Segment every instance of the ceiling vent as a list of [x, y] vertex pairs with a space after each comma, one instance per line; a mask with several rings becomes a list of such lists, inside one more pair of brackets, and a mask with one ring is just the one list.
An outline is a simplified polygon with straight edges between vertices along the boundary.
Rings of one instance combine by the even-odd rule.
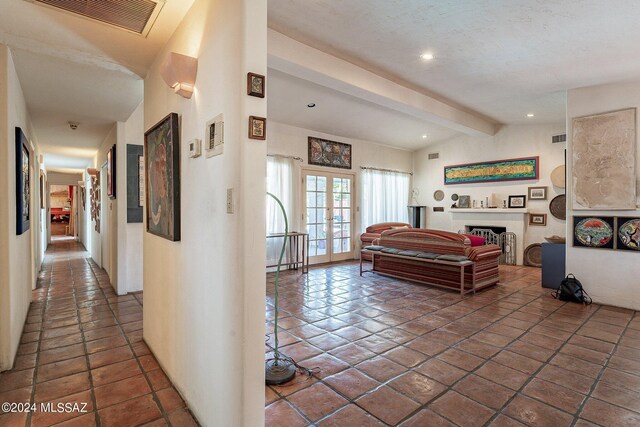
[[434, 160], [439, 158], [439, 153], [435, 152], [437, 153], [429, 153], [428, 156], [428, 160]]
[[566, 133], [564, 133], [562, 134], [553, 135], [552, 137], [552, 143], [559, 143], [566, 142]]
[[150, 30], [164, 4], [164, 0], [29, 0], [29, 1], [63, 10], [72, 13], [91, 19], [146, 36]]

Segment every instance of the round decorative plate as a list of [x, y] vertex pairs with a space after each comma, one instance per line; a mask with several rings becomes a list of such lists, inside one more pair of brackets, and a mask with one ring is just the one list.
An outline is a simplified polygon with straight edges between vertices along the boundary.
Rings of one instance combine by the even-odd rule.
[[561, 236], [553, 235], [554, 236], [546, 237], [545, 236], [545, 240], [547, 240], [547, 242], [555, 244], [565, 244], [566, 242], [566, 238]]
[[581, 245], [592, 247], [601, 247], [607, 245], [613, 238], [614, 233], [612, 227], [606, 222], [598, 218], [589, 217], [582, 220], [575, 225], [574, 231], [574, 235], [577, 241], [579, 241]]
[[457, 201], [459, 197], [457, 193], [455, 193], [451, 195], [451, 200], [453, 201]]
[[618, 229], [618, 238], [620, 244], [624, 245], [628, 249], [640, 251], [640, 219], [630, 219], [622, 224]]
[[540, 243], [530, 244], [525, 250], [524, 253], [524, 265], [536, 267], [542, 267], [542, 247]]
[[435, 191], [433, 196], [436, 201], [441, 201], [444, 199], [445, 195], [443, 191], [442, 190], [438, 190], [436, 191]]
[[566, 184], [565, 177], [565, 167], [566, 166], [562, 165], [557, 167], [551, 172], [551, 180], [553, 185], [560, 188], [565, 188]]
[[549, 207], [551, 214], [556, 218], [562, 220], [566, 220], [566, 195], [559, 195], [551, 200]]

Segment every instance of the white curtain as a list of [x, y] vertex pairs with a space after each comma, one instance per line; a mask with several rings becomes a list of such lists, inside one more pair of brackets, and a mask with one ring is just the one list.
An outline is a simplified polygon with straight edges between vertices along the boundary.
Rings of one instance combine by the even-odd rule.
[[362, 171], [362, 229], [374, 224], [385, 222], [408, 222], [408, 208], [410, 180], [410, 174], [367, 169]]
[[[296, 182], [298, 181], [295, 176], [297, 173], [295, 160], [290, 158], [278, 157], [267, 157], [267, 191], [273, 194], [280, 199], [286, 211], [289, 224], [289, 231], [297, 231], [298, 218]], [[285, 228], [284, 217], [279, 206], [272, 197], [267, 196], [266, 211], [266, 226], [267, 234], [283, 233]], [[267, 265], [276, 264], [278, 260], [283, 240], [282, 238], [267, 238]]]

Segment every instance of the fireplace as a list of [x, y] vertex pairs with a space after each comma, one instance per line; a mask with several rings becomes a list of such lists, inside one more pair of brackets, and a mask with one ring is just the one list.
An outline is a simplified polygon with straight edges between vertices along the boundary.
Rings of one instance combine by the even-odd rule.
[[501, 264], [515, 265], [517, 261], [515, 254], [516, 242], [516, 233], [508, 232], [506, 227], [490, 225], [485, 226], [477, 225], [465, 225], [465, 232], [470, 233], [484, 237], [486, 240], [486, 244], [495, 244], [501, 247], [502, 254], [499, 260]]
[[487, 229], [498, 235], [502, 233], [507, 231], [507, 227], [493, 226], [469, 225], [465, 225], [465, 231], [467, 232], [471, 232], [475, 229], [479, 228], [480, 229]]

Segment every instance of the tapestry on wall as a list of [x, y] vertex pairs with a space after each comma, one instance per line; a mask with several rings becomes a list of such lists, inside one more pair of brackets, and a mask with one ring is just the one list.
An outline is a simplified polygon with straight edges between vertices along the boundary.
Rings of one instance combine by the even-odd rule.
[[574, 246], [596, 248], [607, 248], [612, 249], [614, 246], [614, 217], [588, 217], [574, 216], [574, 238], [573, 240]]
[[20, 235], [26, 232], [30, 227], [31, 205], [31, 197], [30, 190], [31, 178], [30, 150], [28, 141], [21, 128], [17, 127], [15, 129], [16, 157], [16, 234]]
[[616, 249], [627, 250], [640, 251], [640, 218], [620, 217], [616, 217], [617, 227], [617, 242]]
[[179, 134], [178, 117], [177, 113], [171, 113], [145, 133], [144, 149], [145, 153], [145, 181], [146, 185], [145, 192], [146, 197], [145, 206], [148, 232], [173, 241], [180, 241], [180, 201]]
[[352, 146], [349, 144], [341, 143], [313, 137], [308, 137], [308, 164], [313, 165], [323, 166], [347, 169], [351, 169], [352, 165]]
[[513, 181], [518, 180], [533, 180], [538, 179], [539, 169], [539, 157], [535, 157], [510, 159], [494, 161], [445, 166], [444, 171], [444, 182], [446, 185], [453, 184], [463, 184], [483, 182]]
[[573, 185], [573, 208], [577, 210], [630, 209], [636, 209], [636, 128], [636, 108], [623, 110], [573, 119], [573, 132], [572, 136], [573, 152], [573, 171], [572, 175]]

